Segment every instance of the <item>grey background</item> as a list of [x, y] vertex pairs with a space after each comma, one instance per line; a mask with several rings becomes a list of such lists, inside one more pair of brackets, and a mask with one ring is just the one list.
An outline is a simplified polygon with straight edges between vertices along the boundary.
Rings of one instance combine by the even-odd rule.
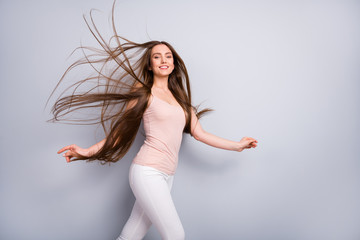
[[[120, 34], [135, 41], [142, 42], [154, 39], [169, 41], [184, 59], [189, 71], [195, 103], [217, 110], [200, 120], [204, 130], [235, 141], [248, 135], [259, 140], [258, 148], [238, 153], [212, 148], [185, 134], [173, 190], [173, 197], [186, 232], [187, 239], [303, 240], [360, 240], [360, 200], [359, 125], [360, 1], [181, 1], [118, 1], [116, 9], [117, 28]], [[93, 8], [101, 10], [93, 16], [105, 37], [110, 37], [109, 17], [112, 0], [38, 1], [0, 0], [0, 80], [1, 127], [0, 198], [0, 240], [50, 239], [91, 240], [116, 239], [130, 213], [134, 198], [128, 185], [128, 168], [142, 141], [140, 134], [126, 158], [110, 166], [81, 162], [68, 164], [56, 152], [63, 146], [74, 143], [87, 148], [101, 140], [104, 134], [99, 126], [77, 126], [47, 123], [50, 108], [43, 110], [47, 98], [65, 70], [76, 58], [66, 58], [82, 41], [84, 45], [97, 46], [81, 17]], [[152, 228], [145, 239], [160, 239], [157, 231]]]

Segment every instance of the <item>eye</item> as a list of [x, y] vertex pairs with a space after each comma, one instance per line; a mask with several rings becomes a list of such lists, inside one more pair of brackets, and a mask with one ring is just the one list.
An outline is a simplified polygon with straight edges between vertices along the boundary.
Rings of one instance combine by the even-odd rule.
[[172, 56], [170, 55], [168, 55], [167, 58], [172, 58]]
[[160, 57], [156, 56], [153, 58], [157, 59]]

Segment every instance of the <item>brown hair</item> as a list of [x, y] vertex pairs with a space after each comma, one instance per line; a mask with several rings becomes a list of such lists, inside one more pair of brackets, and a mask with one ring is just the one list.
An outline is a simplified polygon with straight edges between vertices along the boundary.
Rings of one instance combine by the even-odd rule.
[[[89, 64], [95, 70], [96, 74], [76, 82], [62, 92], [54, 104], [51, 111], [54, 117], [48, 121], [52, 122], [59, 121], [77, 122], [77, 124], [97, 124], [101, 123], [106, 135], [106, 140], [102, 148], [96, 153], [89, 157], [82, 156], [73, 160], [99, 160], [103, 162], [115, 162], [122, 158], [132, 145], [140, 125], [143, 114], [147, 107], [153, 83], [153, 73], [149, 70], [151, 49], [158, 44], [164, 44], [171, 50], [174, 60], [174, 70], [169, 76], [168, 87], [171, 92], [185, 112], [186, 118], [186, 124], [183, 131], [190, 134], [191, 109], [195, 110], [197, 117], [210, 110], [209, 108], [199, 112], [192, 105], [189, 78], [184, 62], [171, 45], [164, 41], [151, 41], [143, 43], [135, 43], [118, 35], [115, 28], [114, 19], [114, 3], [112, 9], [112, 27], [114, 34], [107, 43], [97, 29], [90, 12], [92, 28], [84, 16], [84, 19], [90, 31], [100, 45], [101, 49], [84, 46], [77, 47], [73, 53], [80, 48], [85, 56], [69, 66], [50, 95], [48, 101], [67, 74], [73, 69], [80, 66]], [[62, 117], [76, 110], [87, 108], [101, 108], [100, 117], [77, 120], [62, 119]], [[96, 85], [86, 92], [79, 92], [79, 88], [86, 83], [90, 83], [96, 79]], [[125, 108], [132, 99], [136, 104], [130, 108]], [[63, 96], [66, 91], [73, 88], [72, 94]], [[91, 51], [93, 54], [85, 54], [86, 50]], [[116, 46], [110, 46], [114, 39]], [[96, 67], [100, 65], [100, 70]]]

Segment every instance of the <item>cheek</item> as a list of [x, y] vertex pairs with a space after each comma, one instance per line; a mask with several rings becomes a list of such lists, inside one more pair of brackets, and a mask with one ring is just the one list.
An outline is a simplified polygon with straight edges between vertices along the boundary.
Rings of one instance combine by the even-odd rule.
[[173, 70], [174, 68], [174, 63], [175, 62], [171, 61], [170, 65]]
[[151, 61], [150, 59], [150, 64], [149, 69], [152, 69], [155, 65], [156, 67], [156, 62], [152, 59]]

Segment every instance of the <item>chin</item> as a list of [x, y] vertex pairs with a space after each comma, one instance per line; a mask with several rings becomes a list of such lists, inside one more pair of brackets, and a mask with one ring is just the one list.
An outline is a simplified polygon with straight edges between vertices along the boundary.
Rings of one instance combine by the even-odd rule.
[[171, 73], [165, 73], [157, 74], [154, 76], [163, 77], [167, 77], [172, 73], [170, 72]]

